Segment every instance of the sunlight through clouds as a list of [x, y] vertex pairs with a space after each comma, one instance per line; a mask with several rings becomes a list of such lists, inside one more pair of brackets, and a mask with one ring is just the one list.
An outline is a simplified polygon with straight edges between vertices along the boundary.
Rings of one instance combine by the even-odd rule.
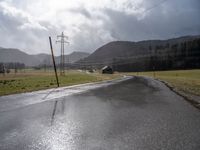
[[[5, 0], [0, 0], [0, 34], [5, 36], [5, 38], [16, 39], [18, 40], [0, 40], [0, 47], [15, 47], [23, 50], [29, 53], [38, 53], [40, 52], [49, 53], [48, 36], [51, 35], [53, 39], [63, 31], [69, 36], [70, 44], [67, 53], [74, 51], [81, 51], [92, 52], [103, 44], [115, 40], [127, 40], [134, 41], [159, 38], [164, 39], [176, 36], [181, 36], [187, 34], [196, 34], [200, 33], [200, 25], [199, 16], [200, 12], [198, 0], [192, 0], [189, 2], [186, 0], [181, 1], [177, 0], [172, 1], [168, 0], [164, 3], [158, 6], [155, 5], [163, 1], [161, 0], [75, 0], [71, 1], [67, 0]], [[54, 46], [58, 49], [58, 44]], [[153, 9], [150, 11], [146, 11], [149, 9]]]

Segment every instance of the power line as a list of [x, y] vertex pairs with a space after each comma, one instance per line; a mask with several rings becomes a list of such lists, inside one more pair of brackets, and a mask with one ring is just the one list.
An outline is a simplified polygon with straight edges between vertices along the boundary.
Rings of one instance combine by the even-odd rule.
[[65, 40], [68, 40], [68, 37], [64, 35], [63, 31], [62, 34], [57, 36], [58, 41], [57, 39], [56, 44], [57, 42], [61, 43], [61, 48], [60, 63], [60, 75], [64, 75], [65, 73], [65, 56], [64, 53], [65, 55], [64, 50], [64, 45], [65, 43], [69, 44], [69, 42]]
[[162, 0], [164, 1], [160, 1], [160, 2], [153, 5], [153, 6], [148, 8], [141, 13], [145, 13], [152, 10], [153, 9], [161, 5], [167, 1], [170, 1], [168, 0]]

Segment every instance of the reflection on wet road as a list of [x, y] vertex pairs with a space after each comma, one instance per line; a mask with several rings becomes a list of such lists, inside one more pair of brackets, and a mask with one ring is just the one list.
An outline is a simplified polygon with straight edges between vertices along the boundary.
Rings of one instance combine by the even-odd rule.
[[[87, 88], [81, 92], [58, 96], [54, 99], [47, 100], [54, 92], [48, 94], [48, 92], [39, 97], [40, 94], [33, 95], [31, 101], [35, 99], [36, 103], [32, 102], [29, 104], [24, 105], [25, 101], [17, 103], [11, 96], [9, 101], [4, 97], [0, 97], [0, 130], [0, 150], [9, 149], [37, 149], [62, 150], [66, 149], [73, 150], [80, 149], [111, 150], [109, 149], [124, 150], [136, 149], [141, 150], [150, 149], [154, 150], [159, 149], [167, 150], [171, 149], [176, 150], [200, 150], [200, 112], [180, 97], [172, 92], [160, 82], [147, 78], [142, 78], [134, 77], [136, 78], [100, 85], [102, 86], [95, 86], [91, 88]], [[10, 107], [13, 100], [17, 107]], [[38, 101], [38, 97], [45, 100]], [[66, 88], [65, 93], [68, 92]], [[22, 97], [27, 97], [23, 95]]]

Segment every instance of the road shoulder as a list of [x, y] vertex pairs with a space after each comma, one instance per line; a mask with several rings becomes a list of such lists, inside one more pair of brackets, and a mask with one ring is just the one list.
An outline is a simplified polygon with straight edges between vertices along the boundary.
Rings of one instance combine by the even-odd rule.
[[158, 79], [154, 79], [157, 80], [165, 84], [167, 87], [178, 95], [182, 97], [187, 101], [197, 108], [200, 109], [200, 96], [195, 95], [183, 92], [184, 91], [181, 91], [174, 87], [170, 84], [167, 82], [163, 80]]

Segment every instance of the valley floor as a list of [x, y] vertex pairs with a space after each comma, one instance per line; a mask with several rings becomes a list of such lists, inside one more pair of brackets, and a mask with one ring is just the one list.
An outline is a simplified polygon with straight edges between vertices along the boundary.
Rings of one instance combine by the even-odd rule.
[[[65, 76], [59, 76], [60, 86], [66, 86], [79, 84], [92, 82], [96, 82], [105, 80], [109, 80], [117, 78], [123, 75], [146, 76], [148, 76], [160, 80], [164, 82], [175, 91], [185, 96], [200, 102], [200, 70], [186, 70], [166, 71], [144, 72], [119, 73], [111, 74], [113, 75], [107, 74], [102, 74], [99, 72], [91, 73], [79, 70], [67, 70]], [[39, 90], [52, 88], [57, 87], [55, 76], [53, 70], [35, 70], [27, 69], [17, 73], [16, 74], [12, 72], [4, 76], [0, 73], [0, 95], [6, 95], [10, 94], [27, 92]]]
[[[5, 74], [5, 76], [4, 77], [1, 73], [0, 76], [0, 96], [5, 95], [19, 93], [27, 92], [45, 89], [57, 87], [56, 79], [53, 71], [52, 70], [48, 71], [40, 70], [34, 70], [28, 69], [17, 73], [16, 74], [12, 72], [9, 74]], [[60, 86], [67, 86], [85, 83], [102, 81], [105, 80], [110, 80], [116, 78], [120, 76], [119, 74], [107, 75], [103, 75], [97, 72], [95, 73], [91, 73], [79, 70], [70, 70], [66, 71], [65, 76], [59, 76], [58, 75], [59, 79]]]

